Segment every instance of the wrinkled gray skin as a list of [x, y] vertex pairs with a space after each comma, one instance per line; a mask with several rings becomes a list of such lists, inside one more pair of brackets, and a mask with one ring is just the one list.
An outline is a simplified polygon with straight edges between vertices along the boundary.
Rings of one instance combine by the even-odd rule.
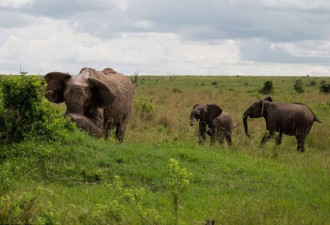
[[[237, 124], [234, 128], [232, 119], [229, 113], [224, 111], [222, 111], [222, 113], [217, 117], [213, 120], [213, 122], [215, 129], [215, 138], [219, 138], [218, 139], [220, 143], [223, 143], [224, 139], [225, 137], [227, 141], [229, 146], [233, 145], [232, 144], [231, 136], [233, 129], [237, 127], [239, 125]], [[211, 136], [211, 131], [206, 132]]]
[[297, 140], [297, 150], [302, 152], [305, 151], [304, 142], [315, 120], [320, 123], [321, 123], [311, 110], [306, 105], [299, 103], [282, 103], [272, 102], [272, 97], [266, 97], [265, 99], [258, 101], [254, 103], [244, 112], [243, 117], [243, 121], [246, 135], [250, 137], [248, 131], [247, 118], [257, 118], [264, 117], [265, 119], [267, 132], [263, 137], [261, 141], [261, 145], [263, 145], [275, 135], [275, 131], [279, 133], [276, 139], [276, 143], [278, 146], [281, 142], [281, 138], [283, 133], [290, 136], [295, 136]]
[[191, 112], [190, 117], [190, 123], [192, 127], [194, 124], [194, 119], [199, 120], [199, 143], [203, 143], [205, 141], [206, 135], [206, 128], [208, 125], [208, 127], [211, 132], [211, 136], [210, 134], [211, 139], [211, 143], [214, 143], [215, 133], [215, 127], [213, 121], [214, 119], [222, 113], [222, 110], [218, 105], [214, 104], [210, 104], [206, 105], [196, 104]]
[[90, 132], [90, 134], [99, 138], [103, 135], [106, 140], [111, 129], [116, 128], [116, 137], [121, 143], [124, 139], [127, 124], [130, 117], [133, 105], [133, 97], [134, 87], [130, 79], [110, 68], [106, 68], [102, 71], [97, 71], [90, 68], [83, 68], [77, 76], [72, 76], [66, 73], [56, 72], [48, 73], [45, 77], [47, 84], [47, 92], [46, 96], [49, 101], [55, 103], [65, 102], [67, 108], [65, 115], [70, 117], [72, 121], [76, 122], [78, 127], [83, 130]]

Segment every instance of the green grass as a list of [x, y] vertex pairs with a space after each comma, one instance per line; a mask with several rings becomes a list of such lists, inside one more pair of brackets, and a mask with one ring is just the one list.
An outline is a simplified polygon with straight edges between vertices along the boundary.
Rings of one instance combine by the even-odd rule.
[[[169, 158], [176, 159], [181, 167], [194, 174], [188, 188], [180, 197], [179, 224], [205, 224], [206, 219], [214, 219], [217, 224], [329, 224], [330, 198], [329, 160], [330, 140], [329, 95], [319, 93], [318, 85], [323, 79], [330, 83], [330, 78], [302, 77], [305, 93], [297, 94], [293, 88], [296, 77], [167, 77], [139, 77], [139, 83], [135, 91], [135, 109], [129, 125], [124, 143], [120, 144], [112, 139], [107, 141], [94, 139], [80, 132], [63, 131], [63, 139], [56, 142], [41, 141], [33, 138], [16, 145], [0, 146], [11, 152], [0, 164], [1, 199], [0, 204], [0, 223], [28, 221], [33, 223], [66, 224], [143, 224], [142, 220], [123, 200], [120, 192], [112, 185], [116, 176], [120, 176], [126, 191], [134, 192], [135, 188], [145, 188], [145, 194], [137, 208], [149, 218], [148, 209], [157, 210], [156, 224], [174, 224], [174, 210], [170, 191], [167, 183]], [[263, 119], [249, 120], [250, 138], [245, 137], [241, 118], [244, 111], [252, 102], [264, 97], [257, 92], [268, 79], [274, 83], [273, 100], [283, 102], [299, 101], [308, 104], [323, 124], [314, 124], [306, 142], [306, 153], [296, 152], [296, 142], [293, 137], [283, 136], [283, 144], [276, 149], [273, 139], [262, 149], [258, 147], [265, 128]], [[217, 144], [210, 146], [208, 141], [203, 145], [198, 145], [197, 127], [189, 127], [189, 116], [192, 106], [197, 103], [216, 103], [232, 115], [235, 124], [240, 123], [233, 133], [233, 147]], [[143, 111], [139, 104], [145, 104], [150, 107]], [[317, 85], [309, 87], [310, 80], [315, 80]]]

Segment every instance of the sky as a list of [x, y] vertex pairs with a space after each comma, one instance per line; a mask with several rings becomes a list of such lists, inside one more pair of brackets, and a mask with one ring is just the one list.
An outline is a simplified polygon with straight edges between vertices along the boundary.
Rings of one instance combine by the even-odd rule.
[[127, 75], [137, 74], [142, 75], [259, 75], [330, 76], [330, 0], [152, 0], [0, 0], [0, 74], [18, 74], [21, 70], [33, 74], [44, 74], [54, 71], [67, 72], [75, 76], [83, 67], [90, 67], [101, 70], [107, 66]]

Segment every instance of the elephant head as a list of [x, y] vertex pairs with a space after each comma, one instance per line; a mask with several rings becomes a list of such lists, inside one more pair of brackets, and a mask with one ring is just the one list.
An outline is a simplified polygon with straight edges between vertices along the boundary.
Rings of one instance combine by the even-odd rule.
[[218, 105], [214, 104], [200, 105], [202, 104], [196, 104], [193, 108], [193, 109], [190, 115], [190, 123], [192, 127], [194, 123], [194, 117], [196, 120], [200, 120], [200, 122], [205, 122], [208, 124], [212, 123], [212, 121], [222, 113], [222, 110]]
[[264, 116], [265, 110], [264, 111], [266, 101], [271, 102], [272, 102], [272, 99], [269, 95], [262, 100], [255, 102], [244, 112], [243, 116], [243, 120], [244, 128], [246, 136], [250, 137], [249, 133], [248, 132], [247, 118], [249, 117], [252, 118], [259, 118]]
[[47, 92], [46, 96], [49, 101], [54, 103], [58, 103], [65, 102], [66, 106], [67, 106], [66, 115], [75, 114], [87, 116], [91, 112], [97, 110], [97, 108], [104, 108], [112, 104], [116, 96], [114, 92], [103, 82], [99, 80], [89, 76], [90, 71], [86, 70], [82, 70], [78, 76], [72, 76], [66, 73], [54, 72], [48, 73], [45, 77], [47, 84]]

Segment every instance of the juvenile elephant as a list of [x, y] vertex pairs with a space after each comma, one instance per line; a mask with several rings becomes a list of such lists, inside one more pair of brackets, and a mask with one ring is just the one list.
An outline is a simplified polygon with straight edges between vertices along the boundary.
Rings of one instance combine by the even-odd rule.
[[211, 130], [211, 136], [210, 134], [212, 144], [214, 141], [215, 135], [214, 137], [215, 131], [215, 127], [213, 121], [214, 119], [222, 113], [222, 110], [218, 105], [214, 104], [200, 105], [202, 104], [196, 104], [191, 112], [190, 117], [190, 123], [192, 127], [194, 124], [194, 118], [199, 121], [199, 143], [203, 143], [205, 141], [206, 135], [206, 127], [208, 126], [209, 130]]
[[133, 97], [134, 87], [130, 79], [110, 68], [105, 68], [102, 72], [91, 68], [83, 68], [77, 76], [72, 76], [67, 73], [55, 72], [48, 73], [45, 77], [47, 84], [47, 92], [46, 96], [48, 100], [54, 103], [58, 103], [65, 102], [67, 107], [65, 115], [70, 117], [72, 121], [76, 122], [79, 128], [88, 131], [97, 138], [103, 135], [106, 140], [109, 134], [109, 130], [116, 128], [116, 138], [120, 141], [124, 140], [125, 133], [127, 124], [131, 114], [133, 103]]
[[[217, 117], [213, 120], [213, 122], [215, 129], [215, 135], [214, 133], [215, 138], [218, 138], [219, 142], [222, 143], [223, 143], [224, 139], [225, 137], [227, 141], [229, 146], [233, 145], [232, 144], [231, 136], [233, 129], [237, 127], [239, 125], [237, 124], [234, 128], [232, 119], [229, 113], [224, 111], [222, 111], [222, 113]], [[211, 130], [209, 130], [208, 133], [210, 136], [212, 135]]]
[[261, 145], [263, 145], [275, 135], [275, 131], [276, 132], [280, 133], [276, 139], [276, 143], [278, 146], [281, 142], [281, 138], [283, 133], [290, 136], [295, 136], [298, 142], [297, 146], [297, 150], [303, 152], [305, 149], [304, 142], [314, 122], [315, 121], [321, 123], [319, 119], [315, 115], [310, 108], [303, 104], [299, 103], [281, 103], [273, 102], [271, 97], [267, 97], [264, 99], [258, 101], [254, 103], [244, 112], [243, 116], [243, 120], [245, 132], [248, 137], [249, 137], [248, 131], [247, 118], [257, 118], [264, 117], [266, 122], [266, 128], [268, 132], [264, 135], [261, 141]]

